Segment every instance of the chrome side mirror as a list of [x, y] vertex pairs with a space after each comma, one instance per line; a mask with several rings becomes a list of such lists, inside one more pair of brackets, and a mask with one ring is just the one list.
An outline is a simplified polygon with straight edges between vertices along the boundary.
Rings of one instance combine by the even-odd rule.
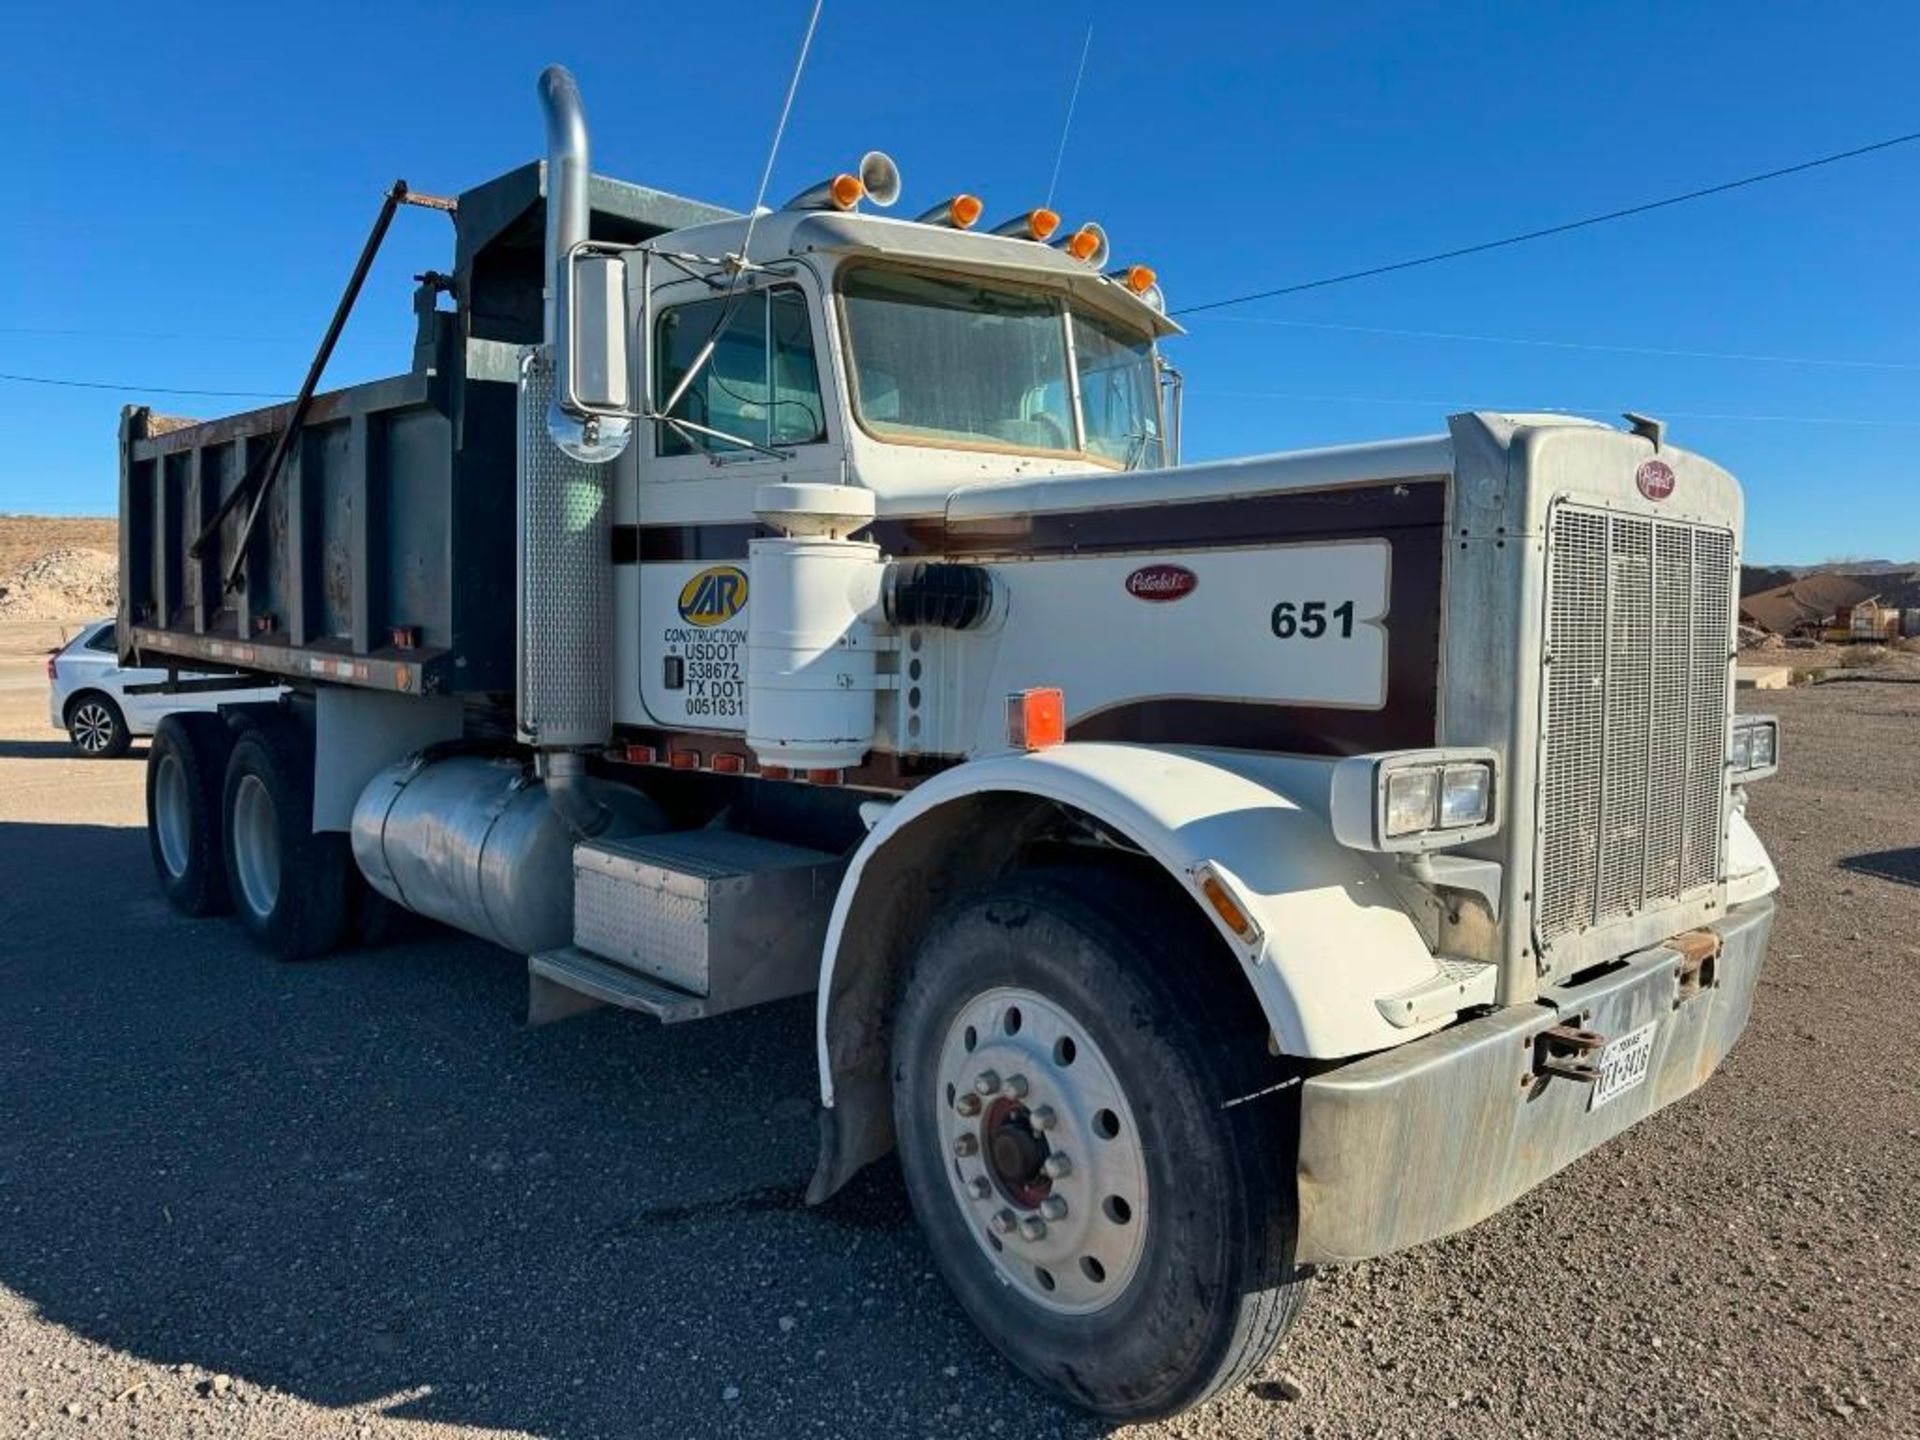
[[617, 457], [627, 445], [635, 412], [626, 262], [623, 256], [587, 244], [579, 245], [566, 256], [558, 302], [567, 318], [562, 344], [556, 345], [554, 398], [548, 425], [556, 444], [571, 457], [589, 463], [603, 463]]

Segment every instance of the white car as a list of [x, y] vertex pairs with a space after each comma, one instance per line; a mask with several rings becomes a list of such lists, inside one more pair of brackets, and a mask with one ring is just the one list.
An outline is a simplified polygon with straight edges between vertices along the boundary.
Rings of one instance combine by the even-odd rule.
[[47, 667], [50, 689], [49, 719], [55, 728], [66, 731], [76, 753], [86, 758], [109, 758], [124, 754], [134, 736], [149, 736], [165, 715], [182, 711], [210, 711], [220, 704], [275, 700], [281, 692], [275, 687], [167, 695], [162, 693], [128, 694], [128, 687], [165, 682], [167, 671], [155, 668], [123, 668], [118, 661], [114, 620], [108, 619], [89, 623], [64, 647], [50, 656]]

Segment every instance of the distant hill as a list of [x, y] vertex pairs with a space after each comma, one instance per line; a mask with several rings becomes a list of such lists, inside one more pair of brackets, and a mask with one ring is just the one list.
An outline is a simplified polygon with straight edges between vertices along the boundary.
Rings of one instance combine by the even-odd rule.
[[[1920, 582], [1920, 561], [1896, 561], [1868, 559], [1838, 561], [1808, 566], [1776, 566], [1742, 565], [1741, 596], [1745, 597], [1779, 588], [1798, 580], [1816, 576], [1837, 575], [1856, 580], [1870, 592], [1907, 592]], [[1899, 601], [1888, 599], [1884, 603], [1920, 603], [1911, 600]]]

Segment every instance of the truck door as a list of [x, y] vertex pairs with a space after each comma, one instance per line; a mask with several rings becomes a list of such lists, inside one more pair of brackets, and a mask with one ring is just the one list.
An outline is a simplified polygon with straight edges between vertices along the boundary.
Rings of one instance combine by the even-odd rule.
[[641, 436], [637, 465], [638, 679], [638, 715], [618, 717], [678, 730], [744, 733], [747, 607], [751, 604], [747, 543], [756, 530], [754, 495], [770, 481], [839, 481], [844, 439], [817, 290], [803, 280], [783, 278], [728, 295], [696, 280], [662, 286], [655, 293], [652, 331], [654, 404], [665, 404], [710, 339], [716, 348], [674, 407], [674, 416], [730, 438], [660, 424]]

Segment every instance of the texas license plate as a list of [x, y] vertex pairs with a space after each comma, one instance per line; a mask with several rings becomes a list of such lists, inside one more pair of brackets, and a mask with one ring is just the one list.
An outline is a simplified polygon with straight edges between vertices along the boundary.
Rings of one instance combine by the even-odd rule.
[[1608, 1043], [1602, 1051], [1598, 1063], [1599, 1076], [1594, 1086], [1590, 1109], [1597, 1109], [1642, 1084], [1647, 1079], [1658, 1021], [1653, 1021]]

